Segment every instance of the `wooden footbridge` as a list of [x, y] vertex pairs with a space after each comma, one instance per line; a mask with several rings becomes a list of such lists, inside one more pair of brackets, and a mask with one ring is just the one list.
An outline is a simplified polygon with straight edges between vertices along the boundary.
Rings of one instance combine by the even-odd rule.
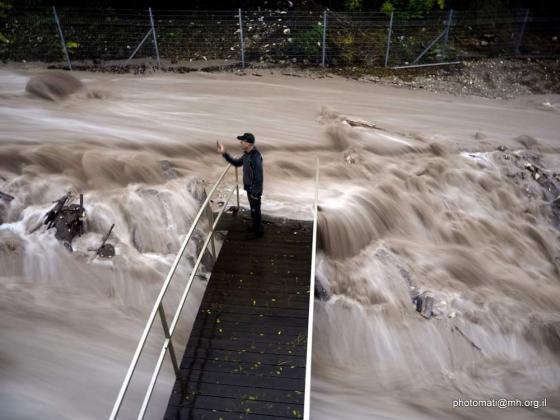
[[[314, 286], [314, 266], [316, 245], [318, 165], [317, 161], [316, 187], [313, 211], [313, 222], [264, 218], [265, 237], [257, 239], [248, 239], [250, 220], [247, 211], [239, 211], [239, 192], [237, 168], [235, 174], [235, 185], [228, 192], [227, 198], [217, 213], [211, 211], [210, 202], [231, 167], [227, 167], [208, 194], [198, 213], [157, 298], [110, 415], [110, 419], [120, 418], [123, 402], [155, 320], [159, 315], [165, 338], [142, 402], [127, 401], [127, 406], [138, 405], [133, 417], [144, 418], [164, 360], [168, 352], [177, 379], [164, 415], [164, 420], [209, 419], [262, 419], [309, 418]], [[190, 289], [201, 263], [210, 251], [215, 262], [180, 364], [174, 334]], [[177, 268], [198, 224], [204, 216], [208, 216], [210, 228], [188, 279], [171, 322], [166, 317], [163, 300], [176, 276]], [[216, 231], [227, 232], [218, 254], [214, 243]], [[223, 213], [235, 192], [237, 196], [237, 205], [231, 215]]]

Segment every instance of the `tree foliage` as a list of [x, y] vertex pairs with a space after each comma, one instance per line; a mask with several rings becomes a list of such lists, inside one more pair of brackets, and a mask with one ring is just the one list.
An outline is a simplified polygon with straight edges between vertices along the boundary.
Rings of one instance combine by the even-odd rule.
[[344, 6], [345, 5], [345, 10], [352, 12], [359, 11], [361, 10], [363, 5], [363, 1], [361, 0], [345, 0]]
[[[12, 6], [8, 1], [0, 0], [0, 23], [4, 24], [4, 22], [7, 17], [7, 13], [12, 7]], [[1, 31], [0, 34], [0, 44], [5, 44], [9, 43], [9, 41], [6, 37]]]
[[386, 0], [381, 6], [380, 11], [386, 13], [390, 13], [394, 11], [402, 12], [411, 15], [421, 15], [432, 10], [438, 8], [443, 10], [446, 5], [445, 0]]
[[[160, 0], [156, 3], [152, 0], [88, 0], [87, 8], [144, 9], [151, 6], [155, 9], [178, 10], [192, 10], [196, 9], [213, 10], [236, 10], [240, 8], [247, 10], [267, 9], [294, 10], [313, 10], [325, 8], [335, 11], [347, 11], [351, 12], [360, 11], [406, 11], [410, 13], [424, 13], [429, 10], [447, 8], [458, 10], [474, 9], [479, 10], [497, 10], [529, 7], [533, 10], [560, 11], [560, 1], [556, 0], [234, 0], [208, 0], [196, 2], [189, 2], [173, 0]], [[74, 0], [0, 0], [2, 4], [13, 4], [14, 8], [59, 7], [78, 7], [78, 3]]]

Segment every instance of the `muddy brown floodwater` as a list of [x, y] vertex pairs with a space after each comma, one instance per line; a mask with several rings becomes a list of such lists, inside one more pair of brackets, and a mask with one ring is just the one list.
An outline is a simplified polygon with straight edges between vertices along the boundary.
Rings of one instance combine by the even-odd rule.
[[[73, 73], [81, 82], [52, 92], [39, 84], [26, 91], [26, 83], [42, 69], [3, 66], [0, 70], [0, 191], [16, 197], [10, 202], [0, 197], [0, 403], [2, 419], [94, 419], [107, 418], [154, 299], [199, 206], [195, 185], [213, 182], [226, 165], [214, 148], [219, 138], [231, 153], [239, 151], [235, 136], [248, 131], [254, 133], [265, 160], [264, 214], [311, 219], [316, 156], [320, 158], [320, 248], [317, 258], [317, 278], [325, 297], [315, 306], [311, 418], [316, 419], [491, 418], [500, 419], [558, 418], [560, 414], [560, 238], [557, 199], [560, 167], [560, 96], [526, 96], [507, 101], [453, 96], [379, 86], [334, 77], [314, 80], [265, 73], [260, 77], [227, 73], [159, 74], [144, 76]], [[88, 232], [74, 241], [72, 255], [39, 223], [53, 202], [70, 190], [84, 193]], [[453, 400], [492, 399], [547, 400], [546, 408], [453, 408]], [[167, 365], [149, 412], [149, 418], [161, 418], [174, 378]], [[99, 260], [86, 250], [97, 245], [112, 223], [116, 257], [110, 261]], [[206, 283], [199, 280], [186, 310], [181, 336], [185, 340]], [[149, 375], [150, 365], [145, 361], [123, 409], [127, 419], [139, 397], [138, 383]], [[411, 299], [418, 295], [433, 299], [432, 318], [421, 317]], [[377, 128], [348, 124], [347, 119], [375, 122]], [[187, 273], [193, 261], [188, 257], [179, 269]], [[157, 342], [148, 344], [148, 356], [157, 354]]]

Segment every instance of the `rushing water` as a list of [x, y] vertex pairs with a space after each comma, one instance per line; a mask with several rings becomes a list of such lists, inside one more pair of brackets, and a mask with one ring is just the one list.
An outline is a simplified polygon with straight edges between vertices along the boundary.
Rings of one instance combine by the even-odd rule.
[[[149, 311], [200, 202], [200, 185], [213, 182], [226, 165], [215, 151], [215, 140], [222, 139], [230, 151], [237, 151], [236, 134], [252, 131], [265, 158], [265, 189], [263, 213], [310, 219], [314, 184], [315, 157], [321, 158], [320, 241], [316, 275], [329, 298], [316, 304], [314, 333], [312, 419], [368, 418], [559, 418], [560, 409], [560, 234], [547, 195], [523, 165], [532, 158], [552, 172], [560, 172], [560, 99], [556, 96], [523, 98], [510, 102], [463, 98], [386, 88], [333, 78], [314, 80], [265, 74], [261, 77], [227, 74], [153, 75], [144, 77], [75, 73], [85, 87], [74, 84], [52, 96], [24, 86], [38, 69], [0, 69], [0, 190], [16, 197], [10, 204], [0, 199], [0, 417], [10, 419], [99, 419], [108, 415]], [[88, 232], [73, 242], [75, 251], [72, 255], [40, 223], [53, 201], [68, 191], [84, 193]], [[546, 408], [453, 408], [454, 399], [548, 399]], [[97, 245], [112, 222], [116, 225], [112, 238], [118, 254], [112, 261], [97, 260], [88, 249]], [[151, 418], [160, 418], [174, 377], [167, 366], [149, 413]], [[416, 312], [410, 294], [426, 291], [435, 298], [436, 316], [426, 320]], [[180, 338], [185, 339], [206, 283], [197, 279], [192, 299], [187, 304]], [[377, 122], [379, 129], [351, 127], [343, 116]], [[150, 368], [148, 361], [141, 364], [137, 382], [146, 381]], [[194, 246], [180, 268], [180, 275], [190, 271]], [[124, 412], [139, 398], [139, 389], [133, 387]], [[158, 342], [148, 345], [148, 356], [156, 357]], [[495, 150], [498, 145], [508, 146], [505, 152]], [[58, 99], [77, 89], [68, 99]]]

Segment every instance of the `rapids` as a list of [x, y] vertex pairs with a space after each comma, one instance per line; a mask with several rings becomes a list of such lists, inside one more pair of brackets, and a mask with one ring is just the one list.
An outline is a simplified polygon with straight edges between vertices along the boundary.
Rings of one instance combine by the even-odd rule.
[[[54, 83], [65, 95], [38, 96], [25, 85], [43, 71], [33, 66], [0, 68], [0, 190], [15, 197], [10, 203], [0, 198], [0, 415], [4, 419], [96, 419], [107, 418], [154, 300], [200, 203], [200, 187], [211, 185], [226, 165], [215, 149], [216, 138], [222, 140], [230, 152], [238, 152], [235, 135], [253, 131], [265, 161], [264, 214], [310, 220], [314, 187], [315, 158], [320, 159], [318, 280], [327, 297], [315, 304], [311, 418], [315, 419], [482, 418], [558, 418], [560, 414], [560, 234], [553, 193], [538, 183], [525, 164], [539, 165], [554, 185], [560, 185], [560, 116], [557, 108], [542, 109], [542, 103], [560, 104], [559, 96], [532, 96], [509, 101], [457, 97], [378, 86], [332, 77], [314, 80], [265, 73], [262, 77], [207, 73], [136, 76], [72, 72], [83, 87], [56, 77]], [[72, 255], [40, 223], [53, 201], [69, 191], [84, 193], [88, 232], [75, 240]], [[456, 399], [547, 399], [547, 408], [452, 408]], [[172, 369], [167, 364], [149, 411], [149, 418], [161, 418], [173, 381]], [[96, 260], [88, 249], [95, 246], [112, 223], [117, 255], [112, 261]], [[206, 284], [199, 278], [186, 307], [180, 337], [185, 341]], [[411, 302], [411, 291], [429, 291], [436, 299], [434, 318], [424, 320]], [[124, 409], [128, 419], [139, 399], [138, 382], [148, 380], [150, 360], [143, 362]], [[195, 250], [193, 245], [179, 270], [183, 277], [189, 272]], [[372, 121], [378, 128], [351, 127], [346, 118]], [[158, 343], [149, 342], [147, 359], [156, 357]]]

